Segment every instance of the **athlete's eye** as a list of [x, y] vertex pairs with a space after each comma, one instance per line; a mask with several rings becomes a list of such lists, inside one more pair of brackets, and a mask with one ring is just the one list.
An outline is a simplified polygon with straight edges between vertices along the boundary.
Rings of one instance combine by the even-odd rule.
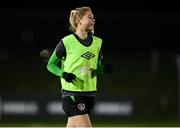
[[95, 19], [91, 16], [88, 16], [89, 19]]

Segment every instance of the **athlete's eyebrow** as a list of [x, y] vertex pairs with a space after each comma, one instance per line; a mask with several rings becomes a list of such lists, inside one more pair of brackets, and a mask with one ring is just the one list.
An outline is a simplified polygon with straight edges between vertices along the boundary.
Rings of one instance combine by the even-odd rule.
[[93, 18], [95, 17], [91, 14], [89, 14], [88, 16], [89, 18]]

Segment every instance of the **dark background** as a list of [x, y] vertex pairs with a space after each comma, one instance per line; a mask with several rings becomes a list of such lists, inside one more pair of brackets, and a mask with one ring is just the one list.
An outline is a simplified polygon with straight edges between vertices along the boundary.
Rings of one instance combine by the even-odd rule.
[[46, 64], [40, 56], [40, 52], [44, 49], [48, 49], [52, 52], [54, 48], [61, 38], [70, 33], [68, 30], [68, 19], [71, 10], [81, 6], [91, 6], [96, 21], [95, 28], [95, 35], [103, 38], [103, 53], [105, 60], [113, 65], [114, 69], [113, 74], [109, 75], [100, 76], [98, 80], [99, 97], [127, 97], [133, 99], [135, 107], [135, 116], [133, 120], [151, 119], [166, 122], [165, 120], [178, 122], [179, 116], [179, 93], [178, 68], [177, 59], [180, 52], [179, 45], [179, 33], [180, 9], [177, 2], [171, 1], [153, 1], [149, 2], [139, 1], [118, 1], [114, 0], [108, 1], [82, 0], [65, 0], [61, 1], [36, 1], [17, 2], [5, 1], [0, 4], [0, 89], [0, 93], [2, 97], [21, 95], [21, 97], [37, 95], [38, 96], [54, 96], [60, 95], [60, 84], [59, 79], [47, 71]]

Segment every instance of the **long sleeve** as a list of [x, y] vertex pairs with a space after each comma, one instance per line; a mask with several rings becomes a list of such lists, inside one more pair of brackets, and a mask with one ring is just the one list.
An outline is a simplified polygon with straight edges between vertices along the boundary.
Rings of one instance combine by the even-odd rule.
[[105, 73], [109, 73], [108, 74], [113, 72], [113, 68], [111, 64], [108, 64], [104, 61], [102, 53], [102, 50], [100, 50], [98, 62], [96, 72], [97, 75], [101, 75]]
[[100, 50], [98, 60], [97, 67], [98, 68], [91, 71], [91, 76], [92, 78], [97, 75], [101, 75], [104, 74], [104, 68], [102, 62], [103, 59], [102, 50]]
[[99, 61], [98, 63], [96, 72], [98, 76], [99, 75], [100, 75], [104, 73], [103, 66]]
[[64, 56], [65, 59], [66, 55], [66, 51], [65, 48], [63, 44], [63, 43], [62, 39], [56, 46], [56, 47], [48, 62], [47, 67], [48, 70], [52, 73], [57, 76], [62, 77], [63, 73], [63, 71], [58, 65], [59, 61], [60, 62]]
[[47, 69], [53, 74], [57, 76], [62, 77], [63, 74], [63, 70], [59, 67], [58, 66], [59, 61], [60, 61], [62, 60], [58, 57], [57, 57], [56, 53], [56, 49], [51, 56], [49, 60], [47, 65]]

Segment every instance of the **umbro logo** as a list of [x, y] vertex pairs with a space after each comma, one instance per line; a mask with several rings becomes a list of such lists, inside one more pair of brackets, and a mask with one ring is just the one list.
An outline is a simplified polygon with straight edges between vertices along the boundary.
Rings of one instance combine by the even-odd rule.
[[89, 52], [87, 52], [80, 56], [82, 57], [89, 60], [90, 59], [96, 56], [92, 53], [88, 51]]

